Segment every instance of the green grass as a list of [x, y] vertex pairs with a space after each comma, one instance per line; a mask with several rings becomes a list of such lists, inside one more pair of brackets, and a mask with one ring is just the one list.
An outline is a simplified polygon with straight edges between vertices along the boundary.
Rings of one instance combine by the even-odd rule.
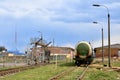
[[0, 70], [3, 70], [13, 68], [17, 68], [15, 67], [9, 67], [3, 66], [5, 67], [0, 67]]
[[0, 78], [0, 80], [47, 80], [51, 78], [52, 76], [56, 75], [61, 72], [68, 68], [69, 67], [70, 69], [70, 66], [67, 65], [71, 65], [72, 67], [71, 63], [64, 63], [64, 67], [61, 63], [60, 65], [58, 64], [57, 68], [55, 64], [53, 64], [49, 65], [40, 67], [39, 68], [31, 69], [26, 71], [20, 72], [14, 75], [9, 76], [4, 78]]
[[112, 61], [112, 64], [110, 64], [114, 67], [120, 67], [120, 61]]
[[84, 80], [120, 80], [120, 73], [119, 73], [115, 71], [109, 71], [99, 70], [94, 68], [90, 68], [87, 72], [87, 73], [84, 78]]
[[[120, 61], [111, 61], [111, 66], [114, 67], [120, 67]], [[105, 61], [104, 64], [108, 65], [108, 61]], [[101, 64], [102, 66], [102, 63]]]
[[77, 79], [77, 75], [78, 77], [82, 72], [84, 68], [85, 67], [82, 67], [78, 68], [73, 71], [71, 72], [73, 73], [69, 73], [65, 75], [67, 76], [64, 76], [60, 79], [58, 80], [76, 80]]
[[[115, 60], [111, 59], [110, 63], [111, 61], [111, 66], [114, 67], [120, 67], [120, 60]], [[93, 62], [98, 64], [103, 65], [102, 60], [96, 60]], [[104, 64], [108, 66], [108, 60], [104, 60]]]
[[[59, 74], [59, 73], [64, 71], [65, 70], [72, 67], [72, 66], [76, 66], [75, 65], [74, 63], [66, 62], [62, 63], [64, 62], [59, 62], [61, 63], [58, 63], [57, 67], [56, 64], [46, 65], [48, 66], [42, 66], [38, 68], [26, 70], [27, 71], [20, 72], [13, 75], [11, 75], [4, 77], [0, 78], [0, 80], [47, 80], [49, 79], [53, 76]], [[90, 67], [87, 72], [87, 74], [85, 74], [85, 76], [83, 80], [120, 80], [120, 72], [106, 70], [105, 72], [105, 70], [101, 70], [97, 68], [91, 67]], [[81, 73], [83, 69], [83, 67], [79, 67], [81, 68], [75, 70], [71, 73], [70, 73], [59, 80], [77, 80], [75, 79], [80, 73], [81, 75]], [[118, 61], [115, 62], [111, 64], [114, 66], [120, 67], [118, 66], [120, 66], [120, 62]]]

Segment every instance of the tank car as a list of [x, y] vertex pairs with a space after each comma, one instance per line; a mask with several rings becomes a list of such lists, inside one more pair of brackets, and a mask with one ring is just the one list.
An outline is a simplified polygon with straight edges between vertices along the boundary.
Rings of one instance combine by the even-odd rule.
[[74, 56], [75, 64], [78, 66], [82, 65], [80, 64], [89, 65], [93, 60], [93, 51], [92, 47], [90, 43], [85, 41], [80, 41], [82, 42], [78, 42], [75, 48], [75, 58]]

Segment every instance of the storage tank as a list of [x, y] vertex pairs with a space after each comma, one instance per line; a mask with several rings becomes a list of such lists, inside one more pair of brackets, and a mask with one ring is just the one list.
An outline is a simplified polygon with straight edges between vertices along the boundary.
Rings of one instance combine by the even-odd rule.
[[76, 46], [75, 51], [76, 49], [76, 55], [80, 57], [81, 58], [86, 58], [87, 56], [91, 56], [92, 54], [92, 48], [90, 44], [90, 43], [83, 41], [81, 42], [79, 42]]

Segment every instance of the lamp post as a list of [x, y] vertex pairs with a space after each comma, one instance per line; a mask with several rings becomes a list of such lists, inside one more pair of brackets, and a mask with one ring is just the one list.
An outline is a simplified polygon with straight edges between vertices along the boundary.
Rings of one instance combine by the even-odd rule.
[[53, 37], [53, 62], [54, 60], [54, 49], [55, 51], [54, 46], [55, 41]]
[[104, 44], [104, 40], [103, 42], [104, 39], [103, 34], [104, 36], [103, 30], [103, 25], [102, 24], [97, 22], [92, 22], [95, 24], [100, 24], [102, 27], [101, 29], [102, 33], [102, 62], [104, 66], [104, 53], [103, 49], [105, 48], [103, 48]]
[[110, 19], [109, 8], [108, 10], [107, 6], [103, 5], [95, 4], [92, 5], [98, 7], [102, 6], [106, 8], [108, 13], [108, 66], [111, 67], [111, 57], [110, 44]]

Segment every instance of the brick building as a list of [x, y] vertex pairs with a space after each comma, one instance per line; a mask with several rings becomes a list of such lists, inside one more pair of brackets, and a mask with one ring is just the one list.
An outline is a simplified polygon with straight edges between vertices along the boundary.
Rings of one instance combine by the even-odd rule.
[[57, 55], [61, 56], [65, 56], [67, 58], [73, 58], [74, 54], [74, 49], [69, 47], [48, 47], [49, 51], [50, 49], [51, 55], [52, 56]]
[[31, 48], [31, 50], [27, 55], [28, 63], [32, 64], [40, 62], [49, 62], [51, 60], [56, 60], [57, 57], [57, 60], [63, 60], [70, 59], [72, 61], [74, 54], [74, 49], [69, 47], [58, 47], [54, 46], [53, 48], [53, 46], [47, 47], [43, 47], [37, 46], [39, 47], [34, 48], [36, 47]]
[[[111, 57], [120, 57], [120, 44], [112, 44], [111, 47], [110, 51], [111, 49]], [[96, 57], [102, 57], [102, 47], [98, 47], [94, 49], [96, 54]], [[105, 49], [103, 49], [104, 57], [108, 57], [108, 46], [104, 46], [103, 48]]]

